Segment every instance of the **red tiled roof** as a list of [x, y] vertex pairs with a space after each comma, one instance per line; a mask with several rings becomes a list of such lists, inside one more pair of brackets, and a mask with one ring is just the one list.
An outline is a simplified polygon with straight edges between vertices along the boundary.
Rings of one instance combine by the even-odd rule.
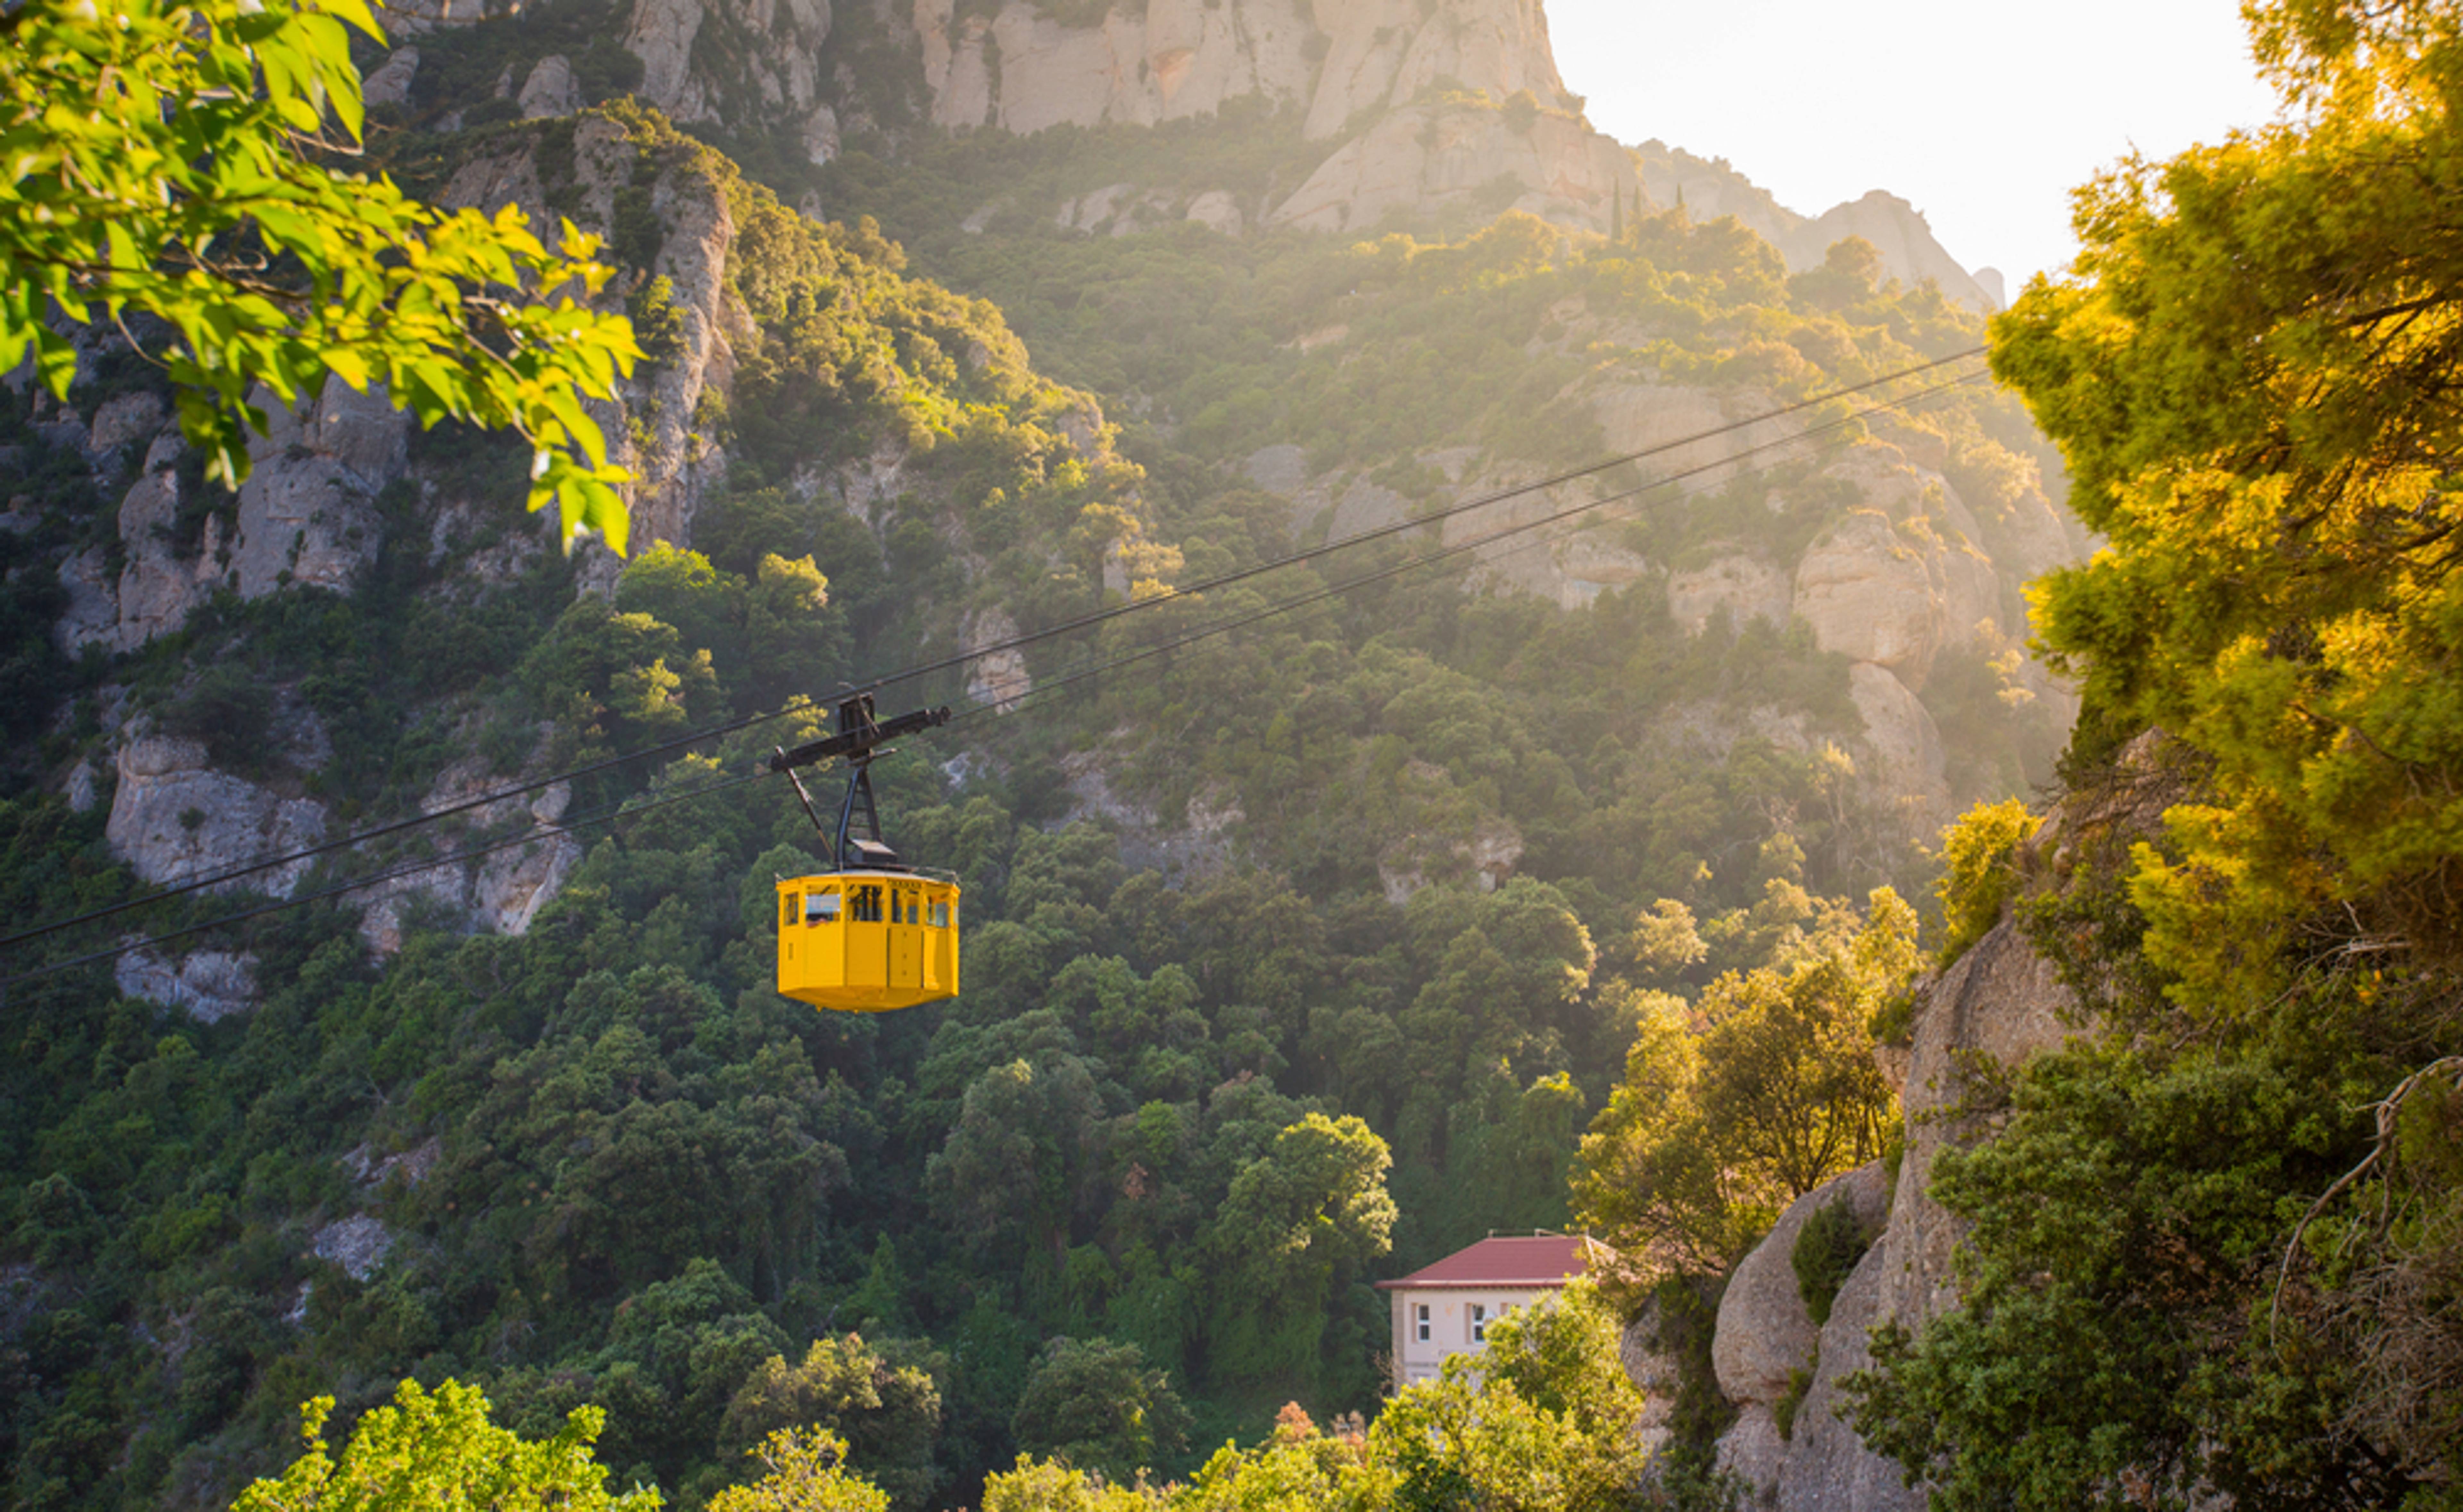
[[1401, 1279], [1376, 1283], [1378, 1289], [1498, 1287], [1553, 1287], [1583, 1273], [1593, 1253], [1606, 1255], [1606, 1247], [1584, 1236], [1545, 1236], [1532, 1237], [1492, 1237]]

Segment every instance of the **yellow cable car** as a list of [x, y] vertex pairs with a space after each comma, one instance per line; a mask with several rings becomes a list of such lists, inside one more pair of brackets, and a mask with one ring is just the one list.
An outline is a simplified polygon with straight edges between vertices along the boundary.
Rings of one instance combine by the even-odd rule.
[[823, 1008], [858, 1012], [890, 1011], [952, 997], [959, 991], [958, 886], [955, 882], [914, 874], [858, 871], [781, 880], [777, 987], [781, 995]]
[[869, 695], [840, 703], [838, 735], [774, 756], [771, 768], [789, 775], [817, 831], [822, 826], [795, 768], [831, 758], [845, 758], [854, 768], [836, 834], [832, 873], [778, 880], [777, 989], [782, 996], [827, 1010], [866, 1013], [891, 1011], [955, 997], [959, 990], [959, 886], [953, 875], [926, 874], [904, 865], [883, 839], [868, 775], [869, 762], [887, 753], [881, 742], [948, 722], [948, 708], [908, 715], [883, 724], [875, 720]]

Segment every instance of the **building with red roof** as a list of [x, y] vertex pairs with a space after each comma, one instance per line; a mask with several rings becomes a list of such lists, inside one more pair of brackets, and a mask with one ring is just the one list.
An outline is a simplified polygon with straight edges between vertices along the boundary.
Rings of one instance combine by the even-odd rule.
[[1398, 1387], [1435, 1378], [1448, 1356], [1483, 1349], [1488, 1326], [1512, 1310], [1555, 1294], [1569, 1281], [1612, 1259], [1612, 1251], [1586, 1235], [1539, 1234], [1528, 1236], [1493, 1236], [1407, 1276], [1376, 1284], [1390, 1298], [1393, 1338], [1393, 1378]]

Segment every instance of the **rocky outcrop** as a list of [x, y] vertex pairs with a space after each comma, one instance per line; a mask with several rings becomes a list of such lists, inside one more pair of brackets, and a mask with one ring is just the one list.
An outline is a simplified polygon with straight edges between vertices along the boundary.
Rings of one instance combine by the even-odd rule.
[[1861, 236], [1877, 248], [1885, 275], [1911, 287], [1930, 278], [1947, 297], [1981, 313], [1998, 311], [2007, 303], [2001, 276], [1989, 269], [1971, 273], [1938, 243], [1923, 214], [1903, 199], [1878, 189], [1810, 218], [1786, 207], [1722, 159], [1706, 160], [1653, 140], [1635, 151], [1644, 185], [1652, 204], [1663, 208], [1681, 205], [1697, 225], [1733, 215], [1778, 249], [1794, 272], [1820, 267], [1831, 245], [1848, 236]]
[[517, 842], [472, 861], [406, 872], [359, 895], [361, 937], [380, 957], [399, 952], [408, 929], [425, 914], [430, 922], [513, 936], [523, 935], [584, 854], [580, 844], [558, 827], [571, 802], [571, 785], [559, 781], [534, 792], [491, 796], [521, 779], [499, 777], [485, 758], [471, 757], [453, 764], [438, 776], [421, 801], [422, 813], [452, 823], [466, 842], [487, 837]]
[[1188, 801], [1181, 824], [1168, 824], [1148, 805], [1123, 795], [1112, 785], [1101, 756], [1088, 751], [1064, 759], [1061, 765], [1071, 801], [1062, 824], [1090, 820], [1112, 830], [1119, 840], [1121, 861], [1128, 870], [1159, 872], [1175, 886], [1201, 882], [1229, 869], [1237, 856], [1232, 832], [1247, 818], [1236, 797], [1225, 791], [1196, 796]]
[[1864, 661], [1849, 668], [1849, 693], [1865, 729], [1861, 745], [1866, 760], [1861, 767], [1867, 788], [1886, 810], [1899, 814], [1907, 832], [1929, 835], [1952, 816], [1952, 803], [1947, 781], [1947, 753], [1932, 715], [1889, 669]]
[[[693, 428], [705, 391], [728, 392], [735, 361], [725, 331], [746, 319], [725, 292], [724, 271], [735, 229], [724, 196], [708, 176], [687, 158], [665, 164], [649, 185], [649, 206], [662, 235], [647, 275], [669, 280], [669, 299], [681, 321], [676, 342], [662, 361], [643, 364], [624, 392], [623, 407], [595, 402], [589, 406], [633, 478], [628, 496], [634, 550], [660, 541], [687, 545], [702, 497], [726, 475], [726, 453], [702, 442]], [[616, 195], [632, 184], [636, 155], [621, 123], [595, 116], [579, 121], [573, 133], [573, 184], [558, 186], [578, 200], [577, 223], [603, 233], [614, 226]], [[534, 224], [554, 224], [533, 140], [516, 138], [503, 151], [468, 162], [448, 184], [441, 201], [447, 209], [470, 207], [492, 213], [509, 205], [520, 206]], [[594, 558], [595, 572], [608, 572], [610, 560]], [[629, 418], [643, 419], [638, 439]]]
[[138, 949], [122, 954], [115, 963], [115, 984], [123, 996], [183, 1010], [200, 1023], [212, 1024], [253, 1009], [262, 998], [255, 978], [256, 957], [218, 951], [201, 951], [174, 961], [149, 950]]
[[[118, 760], [118, 783], [105, 834], [115, 852], [145, 881], [160, 884], [184, 882], [262, 857], [285, 854], [320, 842], [325, 834], [325, 810], [311, 799], [283, 797], [272, 790], [213, 769], [203, 746], [191, 741], [156, 735], [134, 739], [120, 748]], [[309, 863], [301, 861], [223, 884], [217, 891], [244, 888], [288, 898], [305, 875]]]
[[1856, 201], [1842, 204], [1785, 233], [1776, 243], [1794, 270], [1819, 267], [1832, 245], [1850, 236], [1863, 238], [1878, 250], [1888, 275], [1911, 286], [1930, 280], [1948, 298], [1980, 313], [1998, 311], [2003, 303], [1999, 291], [1987, 289], [1939, 245], [1923, 214], [1902, 198], [1876, 188]]
[[[126, 561], [117, 580], [105, 578], [98, 550], [70, 561], [62, 574], [72, 603], [54, 633], [67, 651], [93, 644], [126, 652], [183, 627], [193, 612], [223, 588], [253, 600], [293, 585], [346, 591], [381, 547], [381, 528], [372, 499], [406, 464], [408, 420], [379, 392], [362, 393], [330, 377], [315, 400], [293, 409], [260, 389], [251, 400], [268, 421], [268, 433], [250, 437], [252, 471], [234, 501], [216, 494], [195, 501], [180, 476], [184, 443], [152, 395], [130, 395], [102, 406], [84, 443], [99, 467], [111, 469], [110, 459], [143, 449], [136, 478], [120, 500], [116, 523]], [[200, 503], [208, 508], [194, 544], [182, 540], [183, 511]]]
[[382, 106], [403, 106], [409, 102], [411, 87], [421, 61], [421, 54], [416, 47], [403, 46], [389, 54], [382, 64], [367, 74], [363, 81], [363, 104], [371, 109]]
[[[1799, 1199], [1735, 1271], [1721, 1306], [1713, 1350], [1720, 1387], [1739, 1407], [1738, 1420], [1720, 1444], [1721, 1464], [1743, 1478], [1759, 1502], [1788, 1512], [1917, 1512], [1928, 1502], [1923, 1489], [1905, 1486], [1899, 1466], [1869, 1452], [1842, 1416], [1841, 1381], [1870, 1365], [1869, 1333], [1885, 1324], [1913, 1330], [1958, 1306], [1955, 1253], [1966, 1225], [1929, 1196], [1929, 1176], [1942, 1153], [1990, 1136], [1991, 1122], [1963, 1112], [1973, 1077], [1984, 1068], [2015, 1068], [2077, 1032], [2076, 1002], [2013, 923], [2006, 919], [1918, 993], [1911, 1046], [1885, 1065], [1901, 1076], [1907, 1142], [1893, 1185], [1885, 1190], [1884, 1165], [1868, 1166]], [[1887, 1216], [1879, 1237], [1839, 1290], [1827, 1323], [1817, 1330], [1791, 1291], [1795, 1238], [1815, 1207], [1843, 1196], [1863, 1217]], [[1791, 1431], [1782, 1436], [1775, 1411], [1783, 1394], [1795, 1397]], [[2033, 842], [2039, 849], [2055, 844], [2064, 825], [2056, 819]]]
[[1541, 0], [1313, 0], [1314, 17], [1330, 43], [1307, 119], [1307, 135], [1319, 140], [1337, 136], [1362, 111], [1406, 104], [1441, 82], [1458, 85], [1501, 100], [1528, 91], [1543, 107], [1562, 104], [1565, 95], [1554, 59]]
[[679, 122], [721, 124], [741, 130], [768, 132], [782, 119], [803, 119], [820, 103], [820, 56], [833, 26], [831, 0], [638, 0], [621, 42], [644, 66], [639, 96]]
[[1795, 1272], [1794, 1252], [1804, 1226], [1818, 1211], [1844, 1202], [1866, 1233], [1880, 1232], [1891, 1210], [1891, 1190], [1885, 1163], [1876, 1161], [1807, 1192], [1788, 1207], [1766, 1239], [1736, 1267], [1721, 1298], [1711, 1357], [1720, 1390], [1738, 1408], [1738, 1419], [1720, 1442], [1720, 1466], [1755, 1485], [1780, 1483], [1798, 1436], [1812, 1427], [1800, 1405], [1809, 1401], [1808, 1380], [1831, 1351], [1833, 1330], [1845, 1331], [1836, 1305], [1825, 1327], [1813, 1323]]
[[581, 94], [567, 58], [561, 55], [550, 55], [535, 65], [518, 94], [517, 102], [524, 119], [533, 119], [569, 115], [581, 107]]
[[1421, 217], [1471, 202], [1490, 208], [1501, 183], [1520, 191], [1493, 209], [1519, 209], [1558, 224], [1603, 231], [1612, 220], [1614, 197], [1638, 194], [1638, 179], [1623, 149], [1575, 116], [1539, 112], [1523, 120], [1493, 105], [1413, 105], [1381, 115], [1367, 129], [1340, 147], [1267, 219], [1270, 226], [1342, 234], [1368, 231], [1398, 212]]
[[1719, 556], [1702, 568], [1670, 572], [1666, 586], [1670, 616], [1688, 635], [1701, 635], [1716, 616], [1725, 615], [1731, 626], [1741, 627], [1753, 619], [1782, 627], [1791, 618], [1794, 588], [1788, 572], [1757, 555], [1743, 553]]
[[356, 1215], [322, 1226], [313, 1237], [311, 1253], [317, 1259], [336, 1264], [356, 1282], [365, 1282], [375, 1274], [394, 1247], [395, 1237], [381, 1221], [368, 1215]]

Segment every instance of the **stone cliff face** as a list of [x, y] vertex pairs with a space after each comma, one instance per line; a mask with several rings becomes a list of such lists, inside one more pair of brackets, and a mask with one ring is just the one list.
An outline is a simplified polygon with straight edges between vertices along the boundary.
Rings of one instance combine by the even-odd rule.
[[[1057, 126], [1142, 126], [1211, 116], [1243, 99], [1300, 113], [1306, 140], [1327, 152], [1297, 190], [1260, 206], [1201, 205], [1207, 185], [1121, 185], [1131, 198], [1174, 200], [1173, 213], [1234, 235], [1255, 225], [1354, 234], [1395, 213], [1434, 215], [1476, 195], [1480, 209], [1520, 208], [1576, 229], [1608, 230], [1619, 204], [1685, 205], [1699, 221], [1733, 213], [1781, 249], [1793, 269], [1815, 267], [1837, 239], [1859, 235], [1875, 245], [1889, 274], [1910, 284], [1931, 278], [1949, 297], [1982, 312], [2004, 298], [1997, 273], [1970, 273], [1943, 249], [1914, 207], [1879, 190], [1811, 218], [1787, 209], [1727, 165], [1650, 143], [1631, 152], [1592, 129], [1558, 74], [1541, 0], [1121, 0], [1107, 7], [1035, 0], [614, 0], [622, 46], [642, 62], [641, 97], [675, 120], [769, 140], [784, 132], [817, 163], [839, 154], [843, 122], [1032, 134]], [[568, 60], [557, 55], [499, 86], [528, 119], [568, 113], [583, 102]], [[453, 0], [415, 0], [383, 13], [402, 37], [479, 19], [479, 10]], [[403, 46], [370, 76], [370, 102], [405, 100], [419, 65], [416, 46]], [[1096, 217], [1116, 232], [1145, 227], [1153, 216]], [[907, 101], [881, 119], [882, 99]]]
[[1545, 105], [1564, 102], [1538, 0], [1156, 0], [1116, 7], [1095, 24], [1065, 23], [1034, 0], [1007, 0], [992, 13], [959, 16], [955, 0], [916, 0], [913, 14], [934, 124], [1032, 132], [1057, 124], [1146, 124], [1212, 114], [1232, 99], [1254, 96], [1305, 107], [1307, 136], [1316, 141], [1340, 138], [1362, 113], [1402, 107], [1443, 82], [1505, 99], [1526, 89]]
[[1697, 224], [1733, 214], [1778, 249], [1795, 272], [1820, 266], [1830, 246], [1848, 236], [1860, 236], [1874, 246], [1888, 275], [1911, 286], [1931, 278], [1949, 298], [1979, 313], [1996, 312], [2007, 304], [2003, 275], [1994, 269], [1967, 270], [1940, 246], [1922, 213], [1903, 199], [1878, 189], [1810, 218], [1789, 209], [1722, 159], [1706, 160], [1653, 140], [1634, 152], [1645, 190], [1653, 204], [1663, 206], [1683, 205]]
[[[2083, 1030], [2075, 998], [2007, 918], [1943, 973], [1920, 985], [1910, 1045], [1882, 1052], [1885, 1069], [1900, 1085], [1907, 1137], [1894, 1183], [1882, 1161], [1842, 1177], [1798, 1199], [1730, 1279], [1719, 1311], [1712, 1351], [1720, 1389], [1738, 1409], [1738, 1419], [1719, 1443], [1720, 1464], [1744, 1480], [1761, 1504], [1789, 1512], [1922, 1512], [1926, 1491], [1906, 1485], [1899, 1466], [1869, 1452], [1842, 1416], [1841, 1381], [1872, 1364], [1867, 1339], [1874, 1328], [1892, 1324], [1913, 1332], [1959, 1305], [1955, 1254], [1966, 1225], [1930, 1198], [1927, 1186], [1941, 1153], [1991, 1137], [1994, 1121], [1963, 1111], [1979, 1068], [2016, 1068]], [[1791, 1259], [1797, 1237], [1815, 1210], [1844, 1200], [1878, 1237], [1839, 1291], [1826, 1324], [1816, 1328], [1796, 1287]], [[2073, 798], [2043, 825], [2027, 850], [2058, 870], [2071, 835], [2117, 825], [2147, 828], [2160, 806], [2134, 812], [2103, 811]], [[1646, 1326], [1628, 1345], [1628, 1358], [1647, 1366], [1654, 1358]], [[1778, 1408], [1791, 1395], [1797, 1404], [1784, 1433]]]
[[[1519, 206], [1570, 226], [1605, 230], [1617, 193], [1638, 202], [1642, 185], [1624, 151], [1582, 121], [1557, 71], [1540, 0], [1146, 0], [1086, 15], [1060, 12], [1043, 0], [1007, 0], [992, 6], [939, 0], [902, 0], [874, 18], [919, 76], [918, 113], [934, 127], [1030, 134], [1057, 126], [1144, 125], [1213, 115], [1232, 101], [1253, 98], [1303, 113], [1306, 138], [1335, 150], [1300, 189], [1266, 214], [1269, 224], [1341, 232], [1372, 225], [1394, 209], [1428, 211], [1507, 179], [1522, 186]], [[821, 62], [835, 19], [824, 0], [634, 0], [623, 44], [643, 62], [643, 97], [677, 120], [767, 133], [796, 124], [817, 162], [835, 153], [839, 120], [857, 108]], [[1536, 109], [1505, 114], [1501, 107], [1524, 96]], [[1222, 227], [1219, 212], [1192, 217]]]

